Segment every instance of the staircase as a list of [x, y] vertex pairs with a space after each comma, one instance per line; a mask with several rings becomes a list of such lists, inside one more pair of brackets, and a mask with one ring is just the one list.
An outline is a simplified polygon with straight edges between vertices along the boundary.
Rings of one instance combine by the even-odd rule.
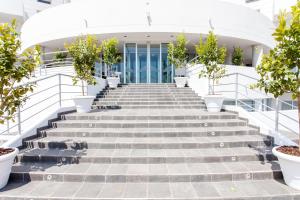
[[237, 114], [231, 112], [209, 113], [205, 111], [205, 103], [189, 88], [177, 88], [172, 84], [129, 84], [113, 90], [106, 90], [98, 94], [94, 102], [92, 112], [83, 114], [73, 113], [62, 115], [61, 120], [52, 123], [52, 127], [39, 133], [37, 138], [24, 142], [24, 148], [18, 156], [18, 161], [13, 167], [9, 185], [0, 192], [0, 199], [66, 199], [86, 200], [97, 199], [113, 200], [120, 199], [166, 199], [170, 200], [223, 199], [292, 199], [300, 193], [289, 188], [283, 183], [280, 168], [276, 160], [271, 153], [271, 139], [260, 135], [257, 128], [248, 124], [247, 120], [239, 118]]

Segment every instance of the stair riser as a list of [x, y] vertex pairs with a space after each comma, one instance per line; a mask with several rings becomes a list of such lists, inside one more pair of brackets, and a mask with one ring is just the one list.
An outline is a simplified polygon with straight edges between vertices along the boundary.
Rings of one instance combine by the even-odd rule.
[[119, 183], [130, 182], [191, 182], [212, 182], [227, 181], [250, 180], [261, 180], [263, 176], [265, 180], [266, 179], [281, 179], [283, 174], [279, 171], [275, 171], [273, 172], [247, 173], [221, 174], [210, 174], [188, 175], [90, 175], [68, 174], [57, 174], [53, 173], [49, 174], [33, 173], [12, 173], [10, 177], [11, 181], [22, 181], [26, 182], [31, 181], [44, 181], [67, 182], [95, 182], [99, 183], [104, 182], [109, 183], [113, 183], [121, 182]]
[[171, 164], [180, 163], [213, 163], [234, 162], [257, 161], [272, 161], [277, 160], [276, 157], [271, 154], [269, 155], [253, 155], [235, 156], [201, 157], [158, 157], [160, 156], [154, 157], [85, 157], [77, 156], [79, 157], [73, 156], [70, 157], [66, 156], [18, 156], [18, 161], [23, 162], [39, 162], [50, 163], [48, 162], [55, 163], [73, 164], [82, 163], [94, 163], [117, 164], [158, 164], [167, 163]]
[[106, 116], [72, 116], [68, 115], [62, 116], [62, 119], [71, 120], [198, 120], [217, 119], [236, 119], [238, 118], [237, 115], [233, 115], [227, 114], [229, 115], [211, 115], [191, 116]]
[[246, 126], [248, 122], [214, 122], [206, 123], [202, 122], [188, 123], [173, 122], [165, 123], [159, 123], [161, 122], [153, 123], [104, 123], [106, 122], [100, 123], [92, 123], [94, 122], [86, 123], [67, 123], [62, 122], [58, 123], [53, 123], [53, 127], [62, 128], [170, 128], [191, 127], [219, 127], [230, 126], [228, 127], [237, 126]]
[[128, 105], [132, 106], [137, 105], [150, 105], [148, 106], [157, 105], [167, 105], [165, 106], [174, 105], [178, 105], [182, 106], [182, 105], [199, 106], [205, 106], [205, 104], [201, 102], [175, 102], [177, 101], [169, 102], [123, 102], [117, 101], [99, 102], [97, 101], [93, 103], [93, 105], [97, 105], [102, 106], [102, 105], [107, 106], [111, 106], [120, 105], [118, 106]]
[[129, 105], [117, 106], [98, 106], [94, 105], [93, 104], [92, 109], [197, 109], [204, 110], [207, 108], [203, 106], [181, 105], [175, 105], [171, 106], [163, 105], [159, 106], [161, 105], [137, 105], [133, 106]]
[[154, 102], [152, 101], [161, 102], [195, 102], [199, 102], [204, 103], [202, 99], [198, 98], [182, 98], [178, 99], [172, 98], [150, 98], [152, 99], [144, 98], [138, 98], [140, 99], [134, 98], [112, 98], [107, 97], [103, 98], [97, 98], [93, 101], [100, 102], [110, 102], [110, 101], [114, 102], [118, 101], [119, 102], [138, 102], [136, 101], [143, 102]]
[[153, 98], [187, 98], [198, 98], [200, 97], [195, 94], [176, 94], [176, 96], [171, 94], [166, 93], [156, 94], [137, 94], [124, 93], [120, 94], [106, 94], [108, 95], [98, 94], [96, 96], [97, 98], [101, 98], [105, 97], [110, 98], [144, 98], [146, 97], [150, 99]]
[[76, 142], [62, 142], [64, 143], [56, 142], [47, 142], [32, 141], [28, 142], [25, 142], [25, 146], [32, 148], [67, 149], [125, 149], [190, 149], [213, 148], [223, 148], [246, 147], [250, 146], [253, 147], [261, 147], [270, 146], [270, 141], [256, 141], [234, 142], [225, 142], [195, 143], [164, 143], [160, 144], [150, 143], [98, 143]]
[[140, 138], [147, 137], [205, 137], [209, 136], [213, 137], [220, 136], [232, 136], [241, 135], [239, 136], [246, 135], [254, 135], [258, 134], [258, 131], [240, 131], [236, 132], [232, 131], [227, 132], [223, 131], [203, 132], [166, 132], [162, 133], [158, 132], [141, 133], [123, 132], [121, 133], [101, 131], [102, 132], [59, 132], [41, 133], [40, 136], [62, 137], [136, 137]]

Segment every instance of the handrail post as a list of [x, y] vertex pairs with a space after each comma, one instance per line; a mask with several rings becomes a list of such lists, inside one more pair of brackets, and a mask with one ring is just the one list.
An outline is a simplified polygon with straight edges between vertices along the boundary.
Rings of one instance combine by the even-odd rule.
[[7, 121], [7, 134], [10, 134], [10, 126], [8, 118], [6, 121]]
[[236, 73], [235, 82], [235, 105], [237, 108], [238, 104], [238, 88], [239, 90], [238, 85], [238, 73]]
[[20, 136], [21, 134], [21, 116], [20, 105], [17, 109], [17, 113], [18, 123], [18, 132]]
[[61, 74], [58, 74], [59, 82], [59, 103], [60, 109], [62, 106], [62, 97], [61, 84]]
[[276, 105], [275, 110], [275, 132], [278, 133], [279, 129], [279, 101], [277, 97], [275, 101], [275, 107]]

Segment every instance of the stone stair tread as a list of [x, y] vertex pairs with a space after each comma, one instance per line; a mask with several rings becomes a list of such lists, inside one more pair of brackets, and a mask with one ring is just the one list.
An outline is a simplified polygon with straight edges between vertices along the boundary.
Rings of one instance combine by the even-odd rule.
[[191, 123], [209, 123], [220, 122], [224, 123], [237, 122], [245, 122], [245, 120], [241, 119], [201, 119], [189, 120], [181, 119], [175, 120], [177, 119], [165, 120], [159, 120], [161, 119], [155, 120], [154, 119], [148, 120], [123, 120], [119, 121], [113, 120], [92, 120], [88, 119], [90, 120], [65, 120], [54, 122], [58, 124], [70, 123], [74, 124], [83, 123], [112, 123], [123, 124], [132, 123], [136, 124], [141, 123], [147, 123], [149, 124], [154, 123], [158, 123], [158, 122], [163, 124], [164, 123], [182, 123], [186, 124]]
[[269, 161], [265, 162], [257, 161], [248, 161], [246, 162], [235, 162], [213, 163], [179, 163], [139, 164], [107, 163], [109, 164], [87, 163], [78, 163], [74, 164], [64, 163], [42, 163], [38, 162], [18, 163], [12, 167], [12, 173], [27, 173], [50, 174], [78, 174], [83, 175], [87, 174], [96, 175], [137, 175], [141, 176], [154, 175], [195, 175], [218, 174], [241, 174], [267, 172], [280, 171], [280, 167], [278, 161]]
[[119, 110], [110, 110], [109, 112], [105, 110], [100, 111], [96, 112], [84, 113], [74, 113], [66, 114], [66, 116], [100, 116], [104, 115], [113, 116], [141, 116], [188, 116], [209, 115], [207, 116], [214, 115], [234, 115], [236, 116], [237, 114], [230, 112], [222, 112], [216, 113], [195, 109], [191, 109], [187, 111], [185, 111], [181, 109], [175, 110], [177, 109], [159, 111], [161, 110], [146, 110], [148, 111], [143, 110], [139, 111], [140, 110], [134, 110], [134, 111], [130, 109], [124, 110], [126, 109], [121, 109]]
[[103, 184], [99, 183], [59, 182], [61, 183], [36, 181], [25, 183], [10, 183], [6, 189], [1, 190], [0, 195], [4, 199], [7, 197], [26, 200], [39, 198], [40, 199], [46, 199], [50, 198], [56, 200], [60, 200], [64, 198], [68, 199], [79, 200], [99, 200], [103, 199], [108, 200], [135, 199], [144, 199], [159, 200], [163, 199], [168, 200], [203, 200], [238, 199], [256, 200], [259, 199], [270, 199], [274, 198], [279, 199], [291, 199], [300, 195], [299, 191], [290, 188], [280, 181], [272, 180], [257, 180], [253, 181], [233, 181], [202, 183], [197, 182], [189, 183], [107, 183]]
[[[222, 162], [224, 157], [232, 159], [228, 161], [236, 162], [234, 161], [240, 161], [238, 157], [241, 156], [249, 156], [268, 155], [272, 155], [271, 148], [255, 148], [257, 149], [246, 147], [238, 147], [236, 148], [227, 148], [217, 149], [213, 148], [201, 149], [162, 149], [99, 149], [70, 150], [62, 149], [39, 149], [41, 148], [27, 149], [24, 150], [18, 155], [22, 157], [24, 156], [31, 157], [43, 157], [41, 156], [50, 157], [60, 158], [73, 157], [78, 157], [80, 163], [80, 158], [95, 158], [99, 157], [108, 158], [150, 158], [181, 158], [185, 159], [194, 157], [197, 158], [203, 158], [203, 161], [214, 162], [214, 158], [220, 158]], [[215, 159], [215, 163], [219, 161]], [[224, 158], [224, 162], [226, 161]], [[211, 160], [208, 159], [211, 158]]]
[[142, 133], [142, 131], [148, 133], [161, 133], [165, 132], [169, 133], [178, 132], [215, 132], [225, 131], [230, 132], [237, 131], [256, 131], [259, 129], [246, 126], [241, 126], [229, 127], [223, 126], [225, 127], [195, 127], [197, 128], [189, 127], [183, 127], [179, 129], [177, 128], [167, 128], [169, 129], [161, 128], [129, 128], [125, 129], [107, 128], [96, 129], [94, 128], [65, 128], [59, 127], [61, 128], [55, 128], [47, 129], [46, 131], [47, 133], [62, 132], [72, 132], [76, 133], [81, 132], [87, 132], [85, 133], [92, 132], [99, 133], [103, 132], [108, 133]]
[[65, 143], [80, 143], [84, 142], [89, 143], [102, 143], [115, 144], [120, 143], [137, 144], [141, 143], [152, 144], [177, 143], [211, 143], [234, 142], [242, 142], [259, 141], [263, 141], [264, 137], [261, 135], [243, 135], [242, 136], [238, 136], [216, 137], [163, 137], [165, 138], [159, 137], [152, 137], [144, 138], [138, 137], [134, 138], [116, 137], [78, 137], [74, 138], [70, 137], [53, 137], [49, 136], [49, 137], [38, 138], [32, 141], [55, 143], [53, 142]]

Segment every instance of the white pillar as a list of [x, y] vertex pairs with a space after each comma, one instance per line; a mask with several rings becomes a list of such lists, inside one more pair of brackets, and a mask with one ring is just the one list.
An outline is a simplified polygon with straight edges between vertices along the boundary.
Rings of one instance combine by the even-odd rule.
[[252, 66], [254, 67], [258, 66], [261, 62], [263, 55], [263, 46], [261, 45], [255, 45], [253, 46], [252, 47]]
[[230, 65], [232, 65], [232, 52], [228, 51], [227, 54], [225, 61], [225, 64]]

